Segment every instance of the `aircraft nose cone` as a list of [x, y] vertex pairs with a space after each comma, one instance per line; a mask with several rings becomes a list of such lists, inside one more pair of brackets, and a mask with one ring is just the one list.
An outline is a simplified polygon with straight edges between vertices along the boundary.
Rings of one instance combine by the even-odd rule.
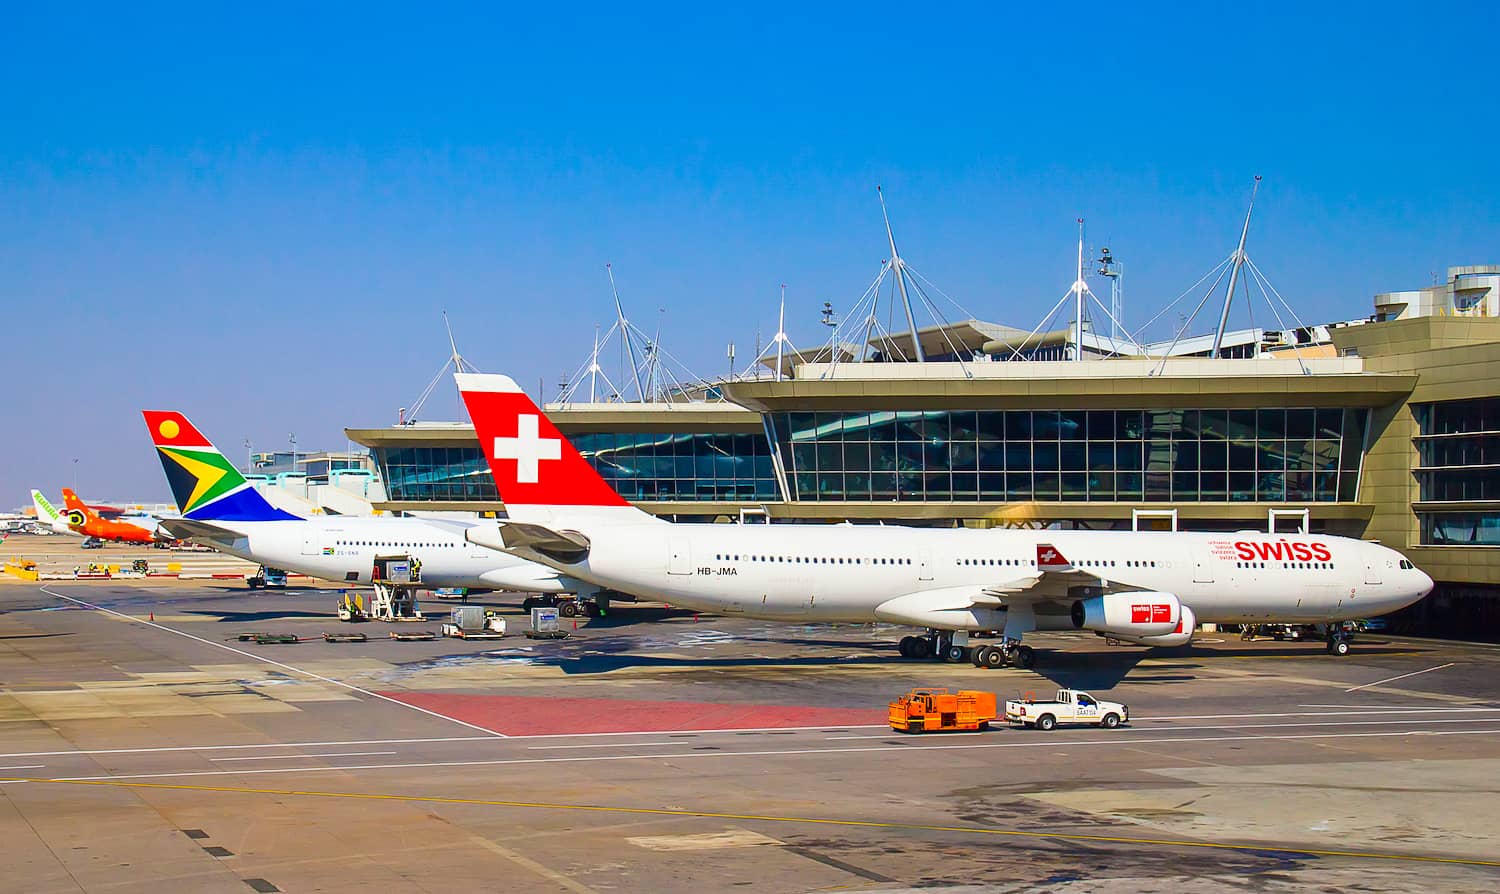
[[1425, 572], [1419, 570], [1420, 577], [1422, 584], [1418, 592], [1419, 597], [1424, 597], [1432, 591], [1435, 585], [1434, 580]]

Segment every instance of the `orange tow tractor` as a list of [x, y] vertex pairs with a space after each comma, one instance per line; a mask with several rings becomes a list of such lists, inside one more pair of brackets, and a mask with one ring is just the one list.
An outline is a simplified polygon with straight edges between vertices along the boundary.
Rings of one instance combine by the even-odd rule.
[[963, 690], [952, 694], [946, 689], [915, 689], [889, 704], [889, 724], [898, 732], [917, 733], [931, 731], [974, 731], [986, 729], [991, 721], [997, 719], [996, 698], [993, 693]]

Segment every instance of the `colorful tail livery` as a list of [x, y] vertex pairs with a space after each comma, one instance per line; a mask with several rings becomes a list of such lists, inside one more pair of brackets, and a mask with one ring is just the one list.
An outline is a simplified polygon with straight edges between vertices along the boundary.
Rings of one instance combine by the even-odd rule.
[[74, 533], [58, 511], [39, 490], [32, 489], [31, 493], [38, 524], [49, 528], [55, 532], [70, 534]]
[[296, 520], [298, 517], [270, 505], [249, 483], [227, 458], [180, 413], [169, 411], [142, 411], [168, 481], [184, 518], [196, 520], [251, 521]]
[[520, 518], [514, 510], [529, 507], [552, 507], [575, 508], [629, 506], [580, 455], [539, 408], [511, 378], [502, 375], [458, 374], [456, 379], [499, 492], [512, 517]]

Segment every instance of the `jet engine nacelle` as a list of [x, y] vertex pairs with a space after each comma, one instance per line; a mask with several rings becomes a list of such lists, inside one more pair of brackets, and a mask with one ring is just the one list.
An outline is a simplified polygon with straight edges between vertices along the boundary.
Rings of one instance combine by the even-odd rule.
[[1122, 639], [1171, 635], [1176, 632], [1183, 619], [1185, 608], [1173, 593], [1144, 591], [1112, 593], [1077, 601], [1072, 605], [1071, 618], [1075, 628], [1092, 630]]
[[1150, 646], [1175, 647], [1189, 644], [1196, 628], [1196, 616], [1188, 605], [1182, 605], [1180, 621], [1176, 629], [1171, 633], [1159, 635], [1139, 636], [1120, 634], [1112, 634], [1115, 639], [1138, 645]]

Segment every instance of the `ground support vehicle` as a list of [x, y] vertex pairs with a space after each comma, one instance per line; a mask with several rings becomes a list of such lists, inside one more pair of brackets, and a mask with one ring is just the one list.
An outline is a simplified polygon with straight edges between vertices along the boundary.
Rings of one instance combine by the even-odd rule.
[[506, 622], [498, 613], [482, 606], [459, 606], [452, 609], [451, 622], [442, 625], [441, 631], [444, 636], [456, 638], [482, 640], [502, 638], [506, 633]]
[[996, 719], [996, 696], [992, 693], [967, 690], [951, 693], [946, 689], [916, 689], [889, 703], [889, 725], [898, 732], [916, 733], [935, 731], [974, 731], [986, 729], [991, 721]]
[[1051, 730], [1060, 724], [1090, 724], [1112, 729], [1129, 722], [1128, 706], [1098, 699], [1088, 693], [1067, 689], [1060, 689], [1051, 701], [1038, 701], [1031, 692], [1016, 700], [1005, 701], [1004, 714], [1007, 722], [1016, 725], [1030, 726], [1043, 731]]
[[246, 579], [247, 586], [252, 589], [269, 588], [285, 588], [287, 584], [287, 571], [262, 565], [257, 570], [254, 574]]

